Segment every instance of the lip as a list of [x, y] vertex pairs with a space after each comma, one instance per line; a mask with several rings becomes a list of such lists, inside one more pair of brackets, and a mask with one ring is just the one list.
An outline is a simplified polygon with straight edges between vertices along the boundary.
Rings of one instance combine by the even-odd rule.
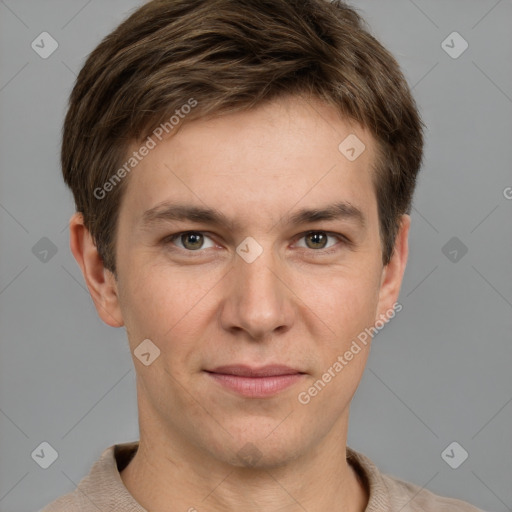
[[269, 365], [257, 368], [244, 365], [228, 365], [218, 367], [212, 370], [206, 370], [206, 374], [222, 386], [243, 396], [253, 398], [262, 398], [272, 396], [289, 387], [301, 380], [305, 374], [296, 369], [281, 365]]
[[226, 365], [224, 366], [220, 366], [208, 371], [212, 373], [230, 375], [245, 377], [270, 377], [275, 376], [299, 374], [303, 372], [284, 365], [268, 365], [261, 367], [253, 367], [246, 365]]

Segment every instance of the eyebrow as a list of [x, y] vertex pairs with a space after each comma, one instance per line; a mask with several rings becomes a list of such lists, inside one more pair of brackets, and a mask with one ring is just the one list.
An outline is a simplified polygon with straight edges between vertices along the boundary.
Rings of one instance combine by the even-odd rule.
[[[188, 221], [226, 227], [229, 231], [236, 231], [237, 223], [227, 217], [224, 213], [212, 208], [192, 206], [193, 205], [171, 203], [166, 201], [144, 212], [141, 219], [141, 229], [150, 229], [153, 225], [169, 221]], [[360, 209], [348, 202], [340, 201], [321, 208], [304, 208], [292, 214], [288, 214], [281, 218], [279, 222], [292, 225], [297, 225], [329, 220], [346, 220], [354, 222], [362, 228], [366, 227], [366, 217]]]

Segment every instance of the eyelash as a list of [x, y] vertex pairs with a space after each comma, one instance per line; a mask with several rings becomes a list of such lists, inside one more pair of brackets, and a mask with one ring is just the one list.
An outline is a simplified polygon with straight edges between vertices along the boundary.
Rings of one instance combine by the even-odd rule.
[[[347, 246], [352, 245], [352, 242], [342, 234], [320, 230], [310, 230], [296, 236], [294, 243], [309, 234], [323, 233], [329, 237], [337, 238], [342, 245]], [[207, 236], [207, 232], [190, 230], [188, 231], [184, 231], [169, 235], [164, 238], [161, 243], [167, 246], [183, 235], [193, 233], [197, 233]], [[301, 249], [305, 249], [312, 254], [319, 256], [333, 254], [339, 250], [339, 244], [335, 244], [335, 245], [326, 249], [317, 249], [317, 250], [305, 247], [301, 247]], [[179, 251], [188, 253], [187, 256], [198, 256], [207, 249], [199, 249], [195, 251], [180, 248], [175, 246], [173, 250], [175, 249]]]

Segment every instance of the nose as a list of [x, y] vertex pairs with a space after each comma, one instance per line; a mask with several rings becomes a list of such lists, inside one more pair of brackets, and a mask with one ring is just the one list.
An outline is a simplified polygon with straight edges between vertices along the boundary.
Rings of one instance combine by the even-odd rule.
[[236, 254], [233, 270], [229, 274], [229, 283], [226, 289], [220, 319], [222, 327], [232, 333], [241, 336], [244, 332], [247, 337], [254, 340], [260, 340], [287, 332], [291, 327], [294, 317], [293, 294], [287, 283], [287, 277], [283, 265], [279, 264], [268, 247], [259, 257], [250, 263]]

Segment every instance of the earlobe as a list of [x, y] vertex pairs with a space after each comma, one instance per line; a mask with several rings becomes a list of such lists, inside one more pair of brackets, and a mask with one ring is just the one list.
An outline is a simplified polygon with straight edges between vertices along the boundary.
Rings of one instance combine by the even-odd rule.
[[117, 284], [114, 275], [104, 267], [103, 262], [97, 250], [91, 235], [87, 228], [85, 227], [82, 214], [78, 212], [72, 216], [70, 223], [70, 248], [81, 270], [99, 316], [108, 325], [114, 327], [122, 327], [124, 323], [119, 305]]
[[395, 241], [394, 251], [390, 261], [383, 269], [379, 297], [379, 304], [377, 310], [377, 320], [389, 315], [390, 312], [394, 311], [394, 306], [398, 300], [400, 290], [407, 262], [408, 254], [408, 237], [411, 219], [409, 215], [403, 214], [401, 220], [400, 226]]

